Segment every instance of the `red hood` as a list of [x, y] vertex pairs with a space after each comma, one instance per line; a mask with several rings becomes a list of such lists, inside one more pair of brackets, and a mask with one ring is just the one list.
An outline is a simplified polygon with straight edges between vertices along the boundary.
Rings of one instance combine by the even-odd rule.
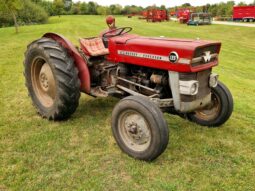
[[[130, 34], [110, 38], [109, 42], [109, 46], [110, 54], [108, 59], [117, 62], [122, 62], [153, 67], [157, 68], [166, 69], [178, 70], [180, 64], [189, 62], [190, 63], [193, 58], [202, 56], [204, 52], [209, 50], [212, 53], [219, 53], [221, 44], [220, 42], [202, 40], [182, 39], [169, 38], [151, 37], [143, 37], [136, 35]], [[176, 63], [170, 63], [169, 58], [170, 53], [174, 53], [177, 54], [179, 59]], [[213, 52], [209, 47], [213, 47]], [[214, 65], [218, 64], [214, 61]], [[189, 65], [184, 67], [190, 67]], [[206, 67], [210, 65], [207, 64]], [[187, 69], [184, 70], [187, 71]]]
[[196, 48], [216, 44], [221, 44], [220, 42], [203, 40], [189, 39], [166, 38], [164, 36], [163, 38], [157, 37], [143, 37], [136, 35], [128, 35], [124, 36], [116, 37], [112, 39], [115, 43], [120, 44], [124, 44], [129, 47], [133, 49], [133, 48], [136, 49], [140, 46], [145, 46], [148, 48], [156, 47], [160, 49], [162, 51], [167, 48], [167, 56], [169, 53], [169, 48], [173, 48], [177, 50], [186, 50], [191, 51], [193, 52]]

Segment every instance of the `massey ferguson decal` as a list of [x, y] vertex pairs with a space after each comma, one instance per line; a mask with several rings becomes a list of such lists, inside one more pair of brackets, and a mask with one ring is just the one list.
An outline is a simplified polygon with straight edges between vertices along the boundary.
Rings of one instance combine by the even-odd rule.
[[172, 52], [168, 55], [170, 56], [164, 56], [152, 54], [142, 53], [130, 51], [118, 50], [118, 54], [132, 57], [136, 57], [149, 59], [161, 61], [168, 62], [177, 63], [177, 60], [179, 64], [190, 64], [190, 59], [183, 58], [179, 58], [179, 56], [177, 52]]
[[118, 54], [121, 55], [129, 56], [134, 57], [144, 58], [148, 59], [159, 60], [169, 62], [169, 60], [167, 56], [156, 55], [152, 54], [142, 53], [130, 51], [118, 50]]

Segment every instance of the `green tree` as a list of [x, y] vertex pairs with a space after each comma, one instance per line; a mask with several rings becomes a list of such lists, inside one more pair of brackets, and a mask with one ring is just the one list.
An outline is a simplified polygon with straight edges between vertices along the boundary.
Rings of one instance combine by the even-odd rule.
[[110, 5], [109, 10], [110, 8], [110, 13], [114, 15], [118, 15], [121, 14], [122, 8], [122, 6], [118, 4], [113, 4], [115, 5]]
[[63, 0], [64, 6], [65, 11], [68, 12], [71, 10], [72, 4], [72, 0]]
[[97, 9], [97, 14], [102, 15], [106, 15], [110, 14], [110, 10], [109, 7], [103, 6], [98, 6]]
[[136, 14], [140, 13], [143, 9], [142, 7], [138, 7], [134, 5], [130, 6], [125, 6], [123, 10], [122, 8], [122, 14]]
[[18, 27], [17, 18], [17, 14], [18, 10], [22, 9], [22, 4], [21, 0], [0, 0], [0, 10], [4, 11], [2, 12], [8, 12], [6, 13], [11, 14], [12, 17], [14, 22], [16, 34], [17, 33], [19, 32]]
[[37, 4], [39, 4], [43, 2], [43, 0], [30, 0], [33, 2]]
[[165, 5], [161, 5], [160, 8], [162, 10], [166, 10], [166, 9]]
[[54, 11], [53, 3], [49, 1], [42, 1], [42, 2], [38, 4], [42, 7], [43, 7], [48, 14], [48, 15], [53, 16], [55, 14]]
[[88, 14], [88, 7], [87, 3], [84, 2], [80, 4], [80, 13], [83, 14]]
[[233, 7], [235, 4], [235, 2], [233, 1], [228, 1], [226, 4], [226, 16], [231, 16], [233, 13]]
[[47, 13], [40, 4], [38, 4], [34, 3], [29, 0], [22, 0], [23, 2], [23, 7], [22, 9], [18, 11], [17, 16], [18, 14], [18, 22], [24, 24], [45, 23], [46, 23], [48, 19], [48, 15]]
[[87, 7], [88, 5], [88, 14], [94, 15], [97, 14], [97, 9], [96, 11], [97, 5], [95, 2], [90, 1], [90, 3], [89, 1]]
[[215, 4], [213, 5], [211, 5], [208, 10], [209, 14], [210, 12], [212, 16], [213, 17], [217, 16], [217, 5]]
[[244, 6], [248, 5], [244, 2], [240, 2], [239, 4], [238, 2], [238, 6]]
[[183, 3], [181, 7], [189, 7], [193, 6], [189, 3], [184, 3], [184, 5]]
[[64, 4], [63, 0], [54, 0], [53, 3], [53, 5], [54, 13], [59, 16], [63, 13], [64, 8]]
[[226, 15], [226, 11], [224, 3], [220, 3], [218, 6], [217, 11], [217, 16], [225, 16]]

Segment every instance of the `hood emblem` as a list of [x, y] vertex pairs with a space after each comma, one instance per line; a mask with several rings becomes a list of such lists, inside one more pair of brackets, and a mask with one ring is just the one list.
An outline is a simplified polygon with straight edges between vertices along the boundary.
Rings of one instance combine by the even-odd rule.
[[211, 52], [210, 51], [206, 51], [205, 53], [204, 51], [204, 55], [203, 58], [206, 63], [211, 61]]
[[176, 63], [178, 61], [179, 57], [178, 53], [173, 51], [173, 53], [172, 51], [169, 55], [169, 61], [173, 63]]

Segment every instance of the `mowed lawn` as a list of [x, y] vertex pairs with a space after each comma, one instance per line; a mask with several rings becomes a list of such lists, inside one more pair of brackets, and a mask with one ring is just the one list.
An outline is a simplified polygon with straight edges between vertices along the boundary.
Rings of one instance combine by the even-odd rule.
[[14, 28], [0, 28], [0, 174], [0, 190], [169, 190], [226, 190], [255, 191], [255, 28], [218, 25], [195, 27], [190, 27], [173, 22], [151, 23], [135, 18], [117, 17], [117, 26], [132, 26], [135, 33], [146, 36], [162, 36], [178, 38], [195, 38], [216, 40], [222, 42], [222, 49], [220, 57], [220, 65], [213, 70], [220, 75], [220, 80], [224, 82], [230, 89], [233, 95], [235, 104], [233, 114], [229, 121], [221, 127], [211, 129], [194, 124], [177, 116], [165, 114], [170, 132], [170, 141], [166, 150], [158, 159], [150, 163], [140, 161], [129, 157], [120, 151], [112, 135], [110, 123], [112, 109], [118, 100], [114, 98], [96, 99], [82, 94], [80, 101], [80, 105], [75, 113], [69, 120], [61, 122], [48, 121], [40, 117], [32, 106], [31, 102], [24, 84], [23, 65], [24, 54], [27, 45], [47, 32], [56, 32], [64, 35], [77, 45], [78, 38], [96, 36], [106, 27], [103, 16], [62, 16], [60, 17], [51, 17], [48, 24], [21, 27], [18, 36], [14, 32]]

